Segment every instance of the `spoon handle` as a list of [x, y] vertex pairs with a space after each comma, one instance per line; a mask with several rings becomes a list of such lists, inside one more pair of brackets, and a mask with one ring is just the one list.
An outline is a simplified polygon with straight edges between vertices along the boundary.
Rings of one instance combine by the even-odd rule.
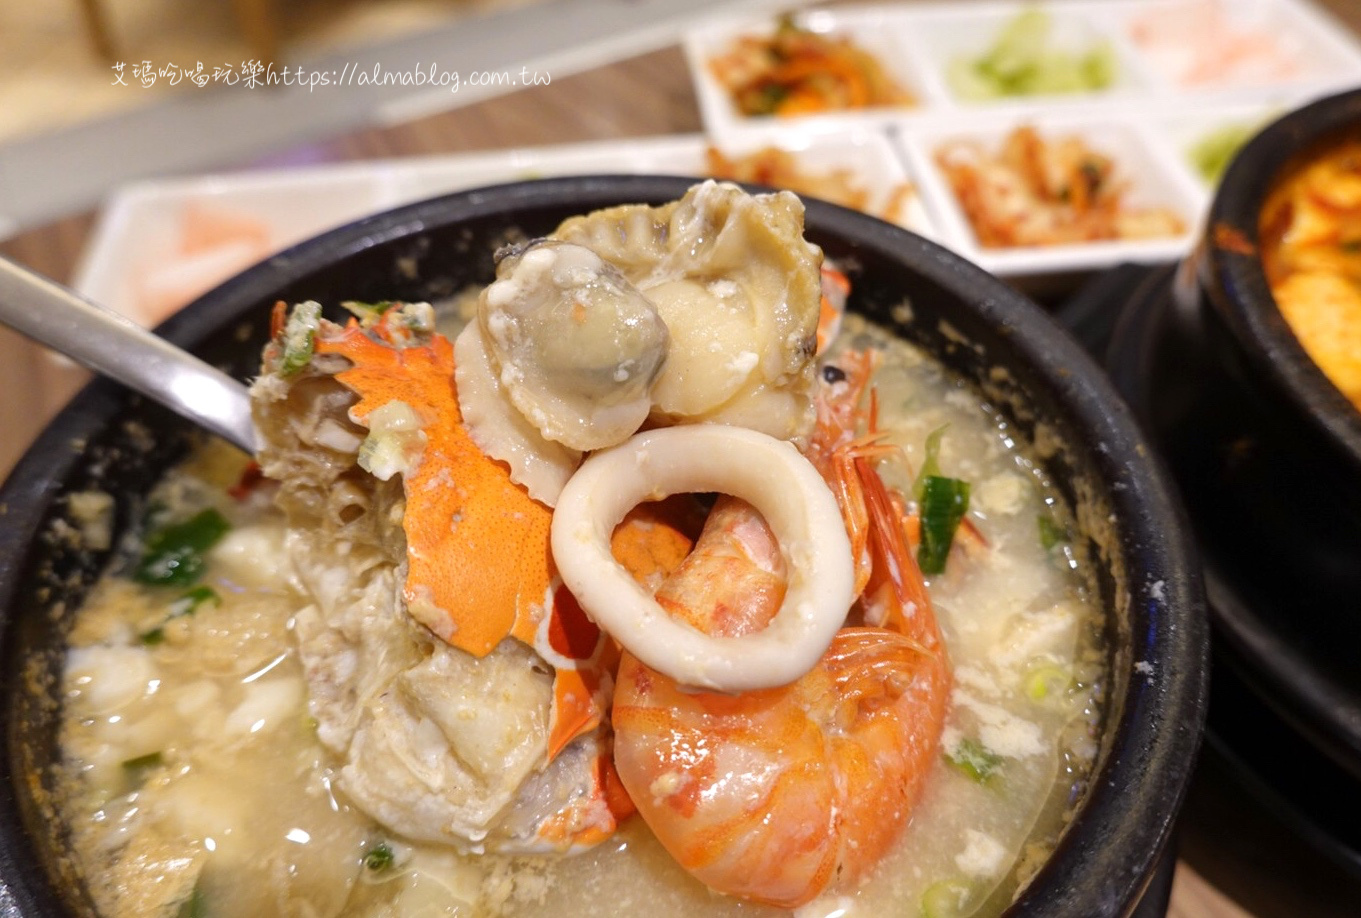
[[49, 279], [0, 256], [0, 321], [22, 334], [65, 355], [89, 369], [116, 380], [247, 451], [254, 452], [256, 440], [247, 387], [222, 372], [115, 313], [95, 305]]

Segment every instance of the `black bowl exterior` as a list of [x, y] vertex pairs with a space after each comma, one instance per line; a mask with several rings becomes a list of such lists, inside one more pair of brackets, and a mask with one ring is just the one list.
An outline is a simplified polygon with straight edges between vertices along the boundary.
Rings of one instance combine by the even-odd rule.
[[1344, 134], [1361, 132], [1361, 94], [1360, 90], [1318, 101], [1280, 119], [1254, 138], [1233, 161], [1211, 207], [1199, 270], [1203, 309], [1195, 320], [1206, 351], [1222, 371], [1226, 415], [1216, 430], [1225, 490], [1235, 490], [1243, 504], [1233, 511], [1244, 549], [1285, 570], [1302, 588], [1302, 595], [1279, 597], [1287, 608], [1319, 603], [1346, 609], [1361, 588], [1361, 567], [1354, 560], [1361, 543], [1361, 413], [1334, 387], [1301, 346], [1275, 304], [1259, 255], [1258, 220], [1269, 190], [1294, 161]]
[[[925, 347], [983, 391], [1025, 438], [1037, 444], [1040, 459], [1075, 509], [1109, 617], [1110, 683], [1106, 686], [1107, 724], [1098, 765], [1057, 850], [1011, 908], [1014, 915], [1124, 916], [1135, 904], [1169, 836], [1198, 748], [1206, 699], [1207, 641], [1200, 585], [1180, 515], [1129, 415], [1091, 360], [1034, 305], [987, 274], [937, 246], [897, 228], [833, 205], [808, 202], [808, 236], [850, 271], [856, 307]], [[118, 490], [120, 523], [187, 440], [180, 424], [102, 382], [82, 393], [34, 446], [0, 496], [8, 514], [0, 550], [0, 607], [5, 614], [2, 652], [6, 661], [7, 774], [0, 802], [0, 877], [22, 915], [65, 915], [85, 905], [61, 856], [63, 832], [44, 795], [53, 762], [57, 657], [68, 616], [38, 610], [75, 607], [96, 575], [102, 558], [84, 556], [72, 566], [72, 548], [43, 537], [63, 511], [61, 494], [89, 485], [92, 461], [106, 486]], [[693, 180], [652, 177], [584, 177], [527, 182], [453, 195], [401, 208], [328, 233], [266, 261], [211, 292], [161, 327], [168, 338], [248, 378], [255, 364], [272, 302], [317, 299], [330, 309], [343, 299], [434, 299], [491, 279], [491, 254], [500, 242], [547, 232], [566, 216], [625, 202], [659, 203], [679, 197]], [[68, 570], [61, 578], [43, 579], [43, 570]], [[125, 464], [99, 461], [111, 449]], [[130, 418], [142, 425], [125, 444]]]
[[1361, 93], [1360, 89], [1319, 100], [1292, 112], [1269, 125], [1240, 150], [1228, 167], [1210, 208], [1202, 254], [1201, 279], [1211, 307], [1238, 344], [1247, 369], [1273, 397], [1285, 401], [1317, 428], [1331, 448], [1347, 453], [1355, 465], [1361, 468], [1361, 415], [1331, 383], [1304, 350], [1276, 306], [1259, 255], [1259, 220], [1263, 204], [1275, 183], [1299, 159], [1326, 148], [1331, 141], [1346, 135], [1361, 135]]
[[[1213, 529], [1195, 521], [1202, 542], [1206, 590], [1215, 639], [1212, 643], [1213, 676], [1205, 743], [1227, 773], [1309, 844], [1356, 876], [1361, 876], [1361, 799], [1356, 793], [1357, 773], [1345, 767], [1357, 758], [1347, 739], [1361, 723], [1361, 699], [1318, 659], [1297, 627], [1313, 623], [1274, 618], [1261, 598], [1245, 588], [1239, 568], [1256, 566], [1257, 558], [1228, 558], [1216, 549]], [[1174, 476], [1191, 490], [1202, 491], [1177, 461], [1179, 440], [1167, 441], [1171, 419], [1209, 407], [1200, 401], [1219, 387], [1207, 376], [1201, 338], [1194, 336], [1196, 306], [1176, 303], [1174, 269], [1168, 268], [1148, 277], [1121, 311], [1105, 361], [1117, 390], [1126, 398], [1156, 444], [1171, 457]], [[1338, 647], [1338, 656], [1351, 656], [1349, 647]], [[1337, 720], [1352, 726], [1339, 731]]]
[[1142, 409], [1152, 435], [1173, 468], [1212, 571], [1212, 606], [1219, 624], [1289, 717], [1361, 777], [1361, 681], [1350, 650], [1361, 638], [1361, 619], [1354, 614], [1361, 576], [1361, 415], [1310, 360], [1275, 305], [1259, 256], [1258, 215], [1273, 184], [1296, 160], [1339, 137], [1361, 131], [1361, 90], [1325, 99], [1283, 117], [1254, 138], [1233, 161], [1211, 207], [1204, 242], [1176, 285], [1176, 300], [1146, 333], [1158, 337], [1125, 361], [1143, 362], [1144, 379], [1121, 391]]

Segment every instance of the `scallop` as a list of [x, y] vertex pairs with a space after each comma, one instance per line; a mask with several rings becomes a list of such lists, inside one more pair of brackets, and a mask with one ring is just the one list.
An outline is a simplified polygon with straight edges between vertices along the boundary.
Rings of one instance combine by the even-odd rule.
[[514, 407], [545, 437], [579, 452], [598, 449], [622, 442], [639, 428], [651, 411], [653, 386], [668, 352], [669, 332], [657, 309], [621, 272], [585, 246], [551, 240], [537, 240], [500, 256], [496, 281], [483, 291], [478, 304], [478, 320], [499, 381]]
[[554, 506], [561, 489], [581, 461], [581, 452], [544, 438], [510, 402], [494, 371], [480, 324], [472, 320], [455, 341], [455, 384], [461, 412], [471, 438], [483, 452], [507, 464], [512, 481], [526, 488], [530, 497], [550, 507]]

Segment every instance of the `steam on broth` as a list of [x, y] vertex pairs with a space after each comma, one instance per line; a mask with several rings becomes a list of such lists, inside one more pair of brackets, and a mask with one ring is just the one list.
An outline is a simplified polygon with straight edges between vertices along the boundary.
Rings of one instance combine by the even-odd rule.
[[[317, 322], [302, 366], [280, 373], [290, 359], [288, 329], [277, 340], [255, 393], [266, 440], [261, 481], [239, 453], [210, 443], [165, 478], [149, 496], [146, 522], [73, 621], [64, 686], [65, 787], [60, 808], [92, 896], [102, 915], [304, 916], [698, 914], [782, 914], [770, 895], [724, 895], [695, 878], [649, 827], [693, 774], [666, 772], [632, 796], [644, 814], [630, 817], [613, 778], [612, 742], [610, 716], [563, 727], [562, 668], [600, 656], [543, 650], [511, 634], [481, 656], [454, 645], [477, 635], [439, 630], [451, 607], [436, 588], [410, 599], [412, 551], [475, 519], [473, 511], [430, 533], [419, 529], [421, 464], [452, 453], [438, 432], [394, 409], [375, 417], [376, 392], [391, 381], [343, 376], [371, 358], [338, 328]], [[873, 454], [888, 493], [898, 493], [916, 528], [912, 557], [927, 569], [928, 606], [907, 614], [933, 614], [950, 661], [942, 728], [914, 727], [910, 741], [926, 748], [920, 791], [885, 850], [853, 885], [818, 887], [797, 909], [799, 916], [874, 915], [918, 909], [931, 917], [994, 913], [1005, 906], [1051, 850], [1095, 757], [1103, 674], [1095, 603], [1071, 540], [1072, 518], [1001, 416], [932, 358], [877, 326], [847, 314], [834, 341], [813, 363], [732, 389], [767, 400], [776, 384], [808, 387], [778, 400], [787, 412], [767, 423], [797, 429], [803, 412], [836, 397], [865, 352], [878, 355], [871, 380], [882, 439], [898, 448]], [[646, 524], [631, 515], [615, 532], [615, 555], [631, 557], [619, 534], [649, 532], [650, 559], [663, 557], [654, 533], [674, 531], [687, 546], [711, 502], [682, 496], [648, 507]], [[426, 311], [402, 306], [366, 316], [360, 334], [369, 342], [402, 329], [388, 351], [415, 362], [431, 339]], [[681, 411], [742, 413], [737, 402], [700, 405], [664, 391], [649, 423], [678, 423]], [[850, 612], [857, 636], [879, 641], [876, 606], [861, 598]], [[937, 557], [931, 541], [951, 517], [932, 515], [942, 492], [959, 512]], [[930, 690], [915, 675], [911, 685], [885, 688], [891, 698]], [[740, 694], [712, 702], [744, 711]], [[620, 282], [655, 290], [626, 269]], [[750, 205], [734, 199], [727, 227]], [[676, 581], [672, 563], [654, 584]]]

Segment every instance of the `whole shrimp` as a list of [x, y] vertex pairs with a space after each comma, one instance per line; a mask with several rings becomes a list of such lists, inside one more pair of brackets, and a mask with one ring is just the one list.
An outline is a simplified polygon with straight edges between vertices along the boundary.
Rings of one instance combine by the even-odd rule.
[[[951, 681], [950, 668], [924, 585], [909, 548], [902, 499], [888, 490], [875, 469], [875, 459], [886, 450], [874, 434], [870, 407], [870, 436], [856, 437], [857, 406], [874, 365], [869, 354], [852, 354], [836, 369], [825, 371], [818, 429], [808, 452], [839, 498], [857, 559], [859, 601], [851, 612], [872, 625], [842, 628], [816, 667], [791, 685], [733, 695], [688, 691], [625, 652], [621, 663], [613, 709], [615, 763], [621, 780], [649, 827], [678, 863], [714, 890], [762, 903], [795, 908], [829, 889], [849, 888], [869, 873], [903, 831], [937, 752]], [[660, 586], [656, 600], [673, 614], [707, 633], [736, 637], [763, 628], [782, 599], [786, 572], [779, 548], [758, 514], [742, 501], [724, 496], [716, 504], [691, 554]]]

